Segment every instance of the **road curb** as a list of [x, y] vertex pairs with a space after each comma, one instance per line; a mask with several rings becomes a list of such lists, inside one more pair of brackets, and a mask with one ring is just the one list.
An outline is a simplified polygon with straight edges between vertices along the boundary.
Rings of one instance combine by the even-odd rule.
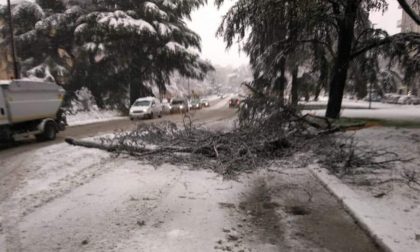
[[[398, 246], [398, 244], [393, 241], [391, 236], [385, 231], [392, 230], [392, 225], [384, 226], [381, 228], [376, 228], [384, 223], [379, 223], [380, 215], [377, 211], [361, 200], [359, 196], [351, 189], [336, 177], [332, 175], [325, 169], [316, 166], [312, 166], [308, 168], [311, 172], [331, 194], [333, 194], [357, 223], [378, 246], [385, 252], [392, 252], [403, 251]], [[375, 222], [375, 217], [377, 217], [378, 222]], [[364, 211], [360, 211], [362, 207]]]

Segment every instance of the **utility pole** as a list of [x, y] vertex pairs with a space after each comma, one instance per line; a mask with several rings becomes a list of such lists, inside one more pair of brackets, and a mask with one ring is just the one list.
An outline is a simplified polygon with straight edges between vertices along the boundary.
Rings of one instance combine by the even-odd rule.
[[14, 77], [15, 79], [19, 79], [20, 78], [19, 73], [16, 55], [15, 44], [14, 38], [13, 21], [12, 15], [11, 6], [10, 0], [7, 0], [8, 8], [9, 29], [10, 35], [11, 47], [11, 51], [13, 63], [14, 73]]

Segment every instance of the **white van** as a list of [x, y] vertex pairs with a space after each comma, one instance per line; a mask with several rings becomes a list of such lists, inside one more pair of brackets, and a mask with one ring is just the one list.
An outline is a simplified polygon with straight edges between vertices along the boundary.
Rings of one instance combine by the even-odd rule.
[[144, 118], [152, 119], [156, 116], [161, 117], [162, 113], [162, 106], [159, 100], [159, 99], [152, 97], [144, 97], [146, 98], [141, 98], [137, 99], [131, 107], [129, 113], [130, 120], [139, 119], [146, 119]]

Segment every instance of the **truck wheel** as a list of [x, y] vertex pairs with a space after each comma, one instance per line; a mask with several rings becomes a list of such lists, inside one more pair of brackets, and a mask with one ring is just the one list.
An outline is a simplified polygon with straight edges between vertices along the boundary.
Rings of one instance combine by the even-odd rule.
[[56, 133], [57, 133], [55, 124], [52, 122], [47, 122], [44, 128], [44, 131], [40, 134], [36, 135], [37, 140], [40, 141], [50, 141], [55, 139], [56, 137]]

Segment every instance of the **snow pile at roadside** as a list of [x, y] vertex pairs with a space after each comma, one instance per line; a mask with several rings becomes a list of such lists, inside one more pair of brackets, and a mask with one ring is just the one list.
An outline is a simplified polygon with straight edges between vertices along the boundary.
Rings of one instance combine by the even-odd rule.
[[355, 135], [355, 139], [361, 142], [366, 149], [371, 148], [384, 149], [398, 154], [404, 160], [415, 158], [407, 163], [398, 163], [390, 170], [380, 170], [370, 174], [362, 174], [346, 177], [340, 180], [328, 174], [325, 170], [313, 169], [314, 172], [347, 207], [365, 228], [382, 244], [394, 251], [420, 251], [420, 186], [413, 185], [414, 189], [409, 187], [406, 180], [402, 177], [404, 170], [410, 170], [416, 172], [420, 183], [420, 162], [419, 158], [420, 150], [420, 129], [371, 128], [359, 131]]
[[[408, 105], [390, 104], [380, 103], [376, 102], [372, 103], [372, 109], [369, 109], [369, 103], [365, 101], [344, 100], [342, 105], [341, 116], [351, 118], [358, 118], [388, 120], [411, 121], [420, 122], [420, 106], [416, 105]], [[325, 109], [316, 109], [312, 110], [305, 110], [304, 113], [315, 114], [313, 115], [324, 116], [325, 114]], [[326, 101], [320, 101], [318, 102], [301, 103], [307, 105], [326, 105]]]
[[67, 121], [69, 125], [69, 126], [73, 126], [89, 124], [93, 123], [109, 121], [122, 119], [126, 117], [121, 116], [121, 113], [117, 111], [109, 110], [91, 110], [93, 111], [79, 112], [74, 115], [67, 115]]
[[[368, 102], [361, 100], [357, 100], [343, 99], [342, 104], [342, 108], [346, 109], [351, 108], [356, 109], [360, 108], [361, 109], [368, 109], [369, 107], [369, 102]], [[377, 102], [372, 102], [372, 105], [371, 103], [373, 109], [380, 109], [385, 108], [400, 107], [405, 105], [392, 104]], [[319, 101], [300, 102], [300, 104], [305, 105], [322, 105], [327, 106], [328, 101], [328, 97], [320, 97]]]

